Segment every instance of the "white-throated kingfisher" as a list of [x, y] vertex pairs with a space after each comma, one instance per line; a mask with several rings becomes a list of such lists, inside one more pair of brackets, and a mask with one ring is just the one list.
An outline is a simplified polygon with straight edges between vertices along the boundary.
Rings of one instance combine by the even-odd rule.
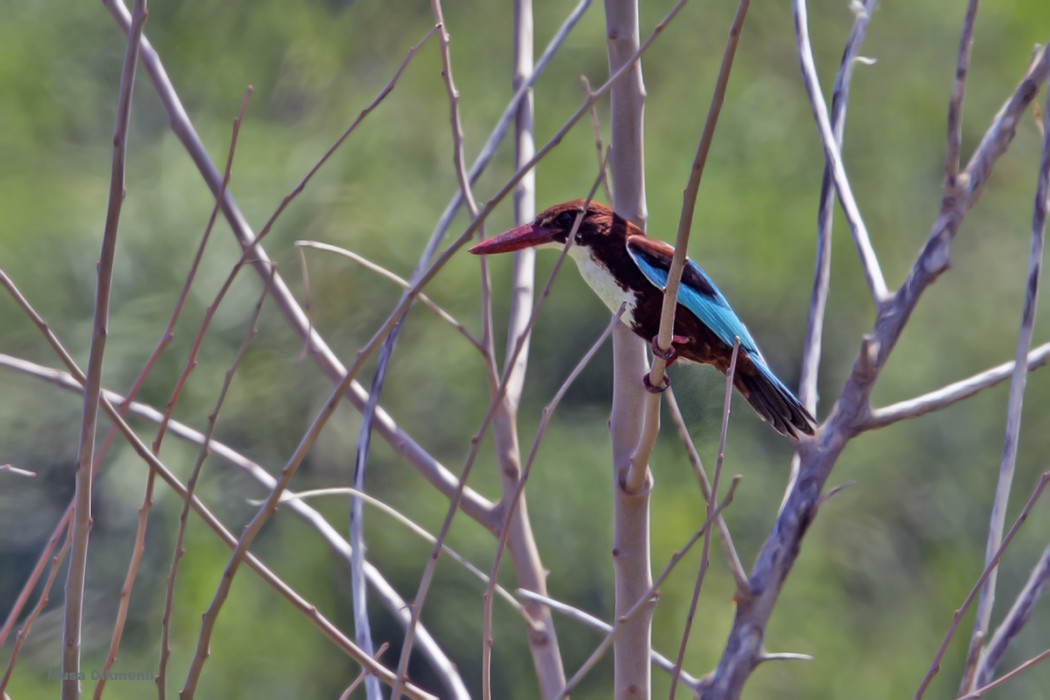
[[[584, 211], [584, 200], [575, 200], [547, 208], [532, 221], [474, 245], [469, 251], [475, 254], [504, 253], [528, 247], [564, 247], [579, 215], [583, 214], [569, 253], [587, 283], [614, 314], [624, 305], [621, 321], [644, 339], [652, 342], [654, 352], [660, 352], [655, 343], [659, 328], [663, 295], [674, 248], [665, 242], [647, 237], [641, 229], [598, 202], [591, 202]], [[736, 337], [741, 342], [733, 384], [759, 415], [779, 433], [792, 438], [813, 434], [815, 420], [792, 392], [770, 370], [750, 334], [714, 283], [696, 263], [687, 259], [680, 283], [671, 350], [664, 354], [669, 364], [678, 358], [713, 365], [725, 374], [729, 367]]]

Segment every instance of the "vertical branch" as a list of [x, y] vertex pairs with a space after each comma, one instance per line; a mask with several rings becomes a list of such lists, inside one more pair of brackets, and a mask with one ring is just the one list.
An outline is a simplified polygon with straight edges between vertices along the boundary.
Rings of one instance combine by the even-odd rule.
[[[824, 317], [830, 281], [832, 216], [836, 190], [831, 162], [826, 162], [823, 173], [817, 219], [817, 237], [816, 266], [800, 376], [799, 398], [809, 411], [815, 416], [818, 399], [817, 389]], [[845, 46], [833, 89], [830, 118], [832, 132], [836, 145], [841, 149], [843, 138], [852, 74], [876, 0], [865, 0], [855, 7], [855, 20]]]
[[[708, 111], [688, 180], [683, 192], [683, 204], [676, 237], [676, 243], [664, 291], [660, 322], [656, 345], [662, 349], [671, 349], [678, 290], [685, 263], [696, 199], [731, 72], [739, 37], [751, 0], [740, 0], [730, 29]], [[636, 487], [641, 481], [640, 471], [646, 465], [659, 428], [660, 394], [651, 392], [645, 399], [645, 410], [642, 436], [633, 454], [630, 487]], [[657, 355], [653, 361], [650, 381], [655, 387], [663, 384], [667, 360]]]
[[93, 332], [87, 371], [77, 458], [74, 468], [76, 487], [71, 539], [71, 552], [65, 590], [65, 613], [62, 660], [62, 700], [73, 700], [80, 697], [80, 644], [89, 536], [92, 523], [91, 508], [95, 435], [101, 390], [101, 378], [108, 327], [109, 308], [118, 229], [125, 189], [126, 144], [136, 66], [143, 28], [147, 15], [145, 0], [136, 0], [123, 63], [114, 136], [109, 199], [98, 269]]
[[[822, 177], [817, 217], [816, 257], [812, 292], [807, 322], [799, 384], [799, 399], [812, 415], [817, 416], [818, 391], [817, 387], [822, 347], [822, 334], [830, 282], [833, 214], [836, 192], [832, 162], [826, 161]], [[852, 74], [871, 16], [878, 0], [863, 0], [862, 4], [853, 4], [855, 19], [845, 46], [833, 88], [830, 118], [832, 133], [836, 146], [841, 153]], [[790, 490], [798, 473], [800, 458], [796, 451], [791, 460], [790, 476], [784, 498]]]
[[817, 75], [808, 32], [808, 20], [805, 0], [792, 0], [799, 61], [804, 83], [809, 99], [820, 138], [824, 149], [826, 161], [830, 167], [837, 193], [843, 212], [848, 223], [859, 255], [870, 292], [877, 307], [887, 300], [888, 294], [885, 281], [876, 255], [872, 247], [869, 235], [852, 192], [842, 160], [841, 152], [836, 143]]
[[[1008, 502], [1014, 474], [1028, 368], [1028, 355], [1031, 347], [1043, 253], [1045, 225], [1050, 204], [1050, 80], [1045, 85], [1047, 96], [1043, 114], [1044, 140], [1033, 210], [1029, 264], [1014, 366], [1007, 406], [1007, 419], [999, 475], [990, 520], [986, 550], [986, 562], [990, 560], [1002, 540]], [[971, 660], [964, 675], [961, 690], [964, 694], [975, 689], [979, 655], [975, 651], [983, 642], [988, 632], [995, 595], [998, 570], [993, 570], [985, 582], [978, 602], [976, 618], [967, 658]]]
[[[524, 494], [518, 492], [523, 478], [517, 420], [517, 413], [526, 374], [535, 282], [535, 250], [527, 248], [514, 254], [511, 300], [506, 343], [506, 365], [503, 372], [506, 390], [494, 413], [492, 430], [501, 482], [501, 511], [509, 516], [501, 529], [499, 548], [505, 540], [520, 588], [547, 596], [546, 575], [532, 530]], [[514, 45], [512, 87], [515, 92], [526, 90], [518, 104], [515, 116], [515, 169], [520, 168], [535, 155], [533, 127], [533, 95], [528, 83], [535, 69], [533, 54], [533, 10], [531, 0], [515, 0], [513, 5]], [[540, 698], [553, 698], [565, 683], [564, 670], [551, 612], [546, 606], [532, 598], [523, 603], [529, 621], [525, 630], [537, 678]], [[528, 170], [513, 191], [515, 224], [530, 220], [535, 212], [535, 170]], [[483, 638], [483, 694], [491, 694], [490, 672], [492, 637]], [[490, 598], [486, 603], [486, 613], [492, 603]]]
[[[709, 523], [713, 518], [717, 523], [723, 519], [715, 516], [717, 492], [725, 456], [725, 448], [734, 382], [741, 340], [736, 336], [726, 377], [718, 452], [710, 490], [707, 496], [707, 514]], [[688, 641], [698, 605], [700, 594], [709, 564], [709, 556], [711, 536], [711, 526], [705, 530], [700, 562], [676, 660], [672, 674], [669, 695], [670, 700], [674, 700], [677, 687], [680, 680]]]
[[953, 195], [957, 187], [957, 180], [960, 164], [961, 138], [963, 111], [963, 102], [969, 65], [973, 42], [973, 33], [979, 0], [969, 0], [960, 35], [956, 66], [949, 105], [947, 124], [947, 139], [945, 169], [945, 195]]
[[[610, 424], [614, 483], [614, 532], [615, 610], [618, 618], [643, 600], [652, 583], [649, 543], [649, 493], [652, 482], [647, 463], [636, 467], [643, 475], [632, 490], [627, 483], [632, 455], [640, 437], [644, 420], [641, 409], [645, 394], [641, 379], [647, 368], [644, 344], [622, 324], [617, 324], [613, 332], [613, 394]], [[636, 0], [605, 0], [608, 62], [611, 75], [626, 67], [627, 73], [611, 90], [611, 144], [610, 167], [615, 185], [613, 208], [621, 215], [644, 227], [646, 216], [644, 180], [643, 116], [645, 93], [640, 62], [628, 63], [639, 48], [638, 4]], [[651, 683], [650, 661], [652, 605], [648, 603], [626, 623], [614, 646], [615, 668], [614, 688], [615, 698], [649, 698]]]

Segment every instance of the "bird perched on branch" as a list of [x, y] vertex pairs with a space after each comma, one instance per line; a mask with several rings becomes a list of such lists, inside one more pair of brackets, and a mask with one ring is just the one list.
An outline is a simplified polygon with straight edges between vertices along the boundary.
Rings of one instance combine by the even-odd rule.
[[[675, 248], [665, 242], [647, 237], [642, 230], [600, 203], [575, 200], [546, 209], [531, 222], [474, 245], [469, 252], [481, 255], [508, 252], [530, 247], [564, 247], [572, 230], [577, 230], [569, 252], [585, 281], [615, 314], [623, 304], [622, 322], [645, 340], [652, 342], [653, 351], [673, 363], [677, 358], [713, 365], [726, 374], [737, 337], [740, 345], [733, 384], [761, 418], [781, 434], [793, 438], [814, 433], [814, 419], [797, 398], [769, 368], [748, 331], [713, 282], [697, 264], [687, 259], [681, 278], [671, 348], [664, 352], [657, 345], [663, 294]], [[646, 387], [655, 392], [667, 387], [652, 388], [646, 377]]]

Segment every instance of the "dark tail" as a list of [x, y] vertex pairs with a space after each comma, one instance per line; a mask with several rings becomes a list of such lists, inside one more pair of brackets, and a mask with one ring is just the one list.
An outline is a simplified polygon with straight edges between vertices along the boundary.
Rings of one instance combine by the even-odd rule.
[[800, 433], [807, 435], [813, 435], [816, 421], [790, 390], [758, 359], [747, 358], [751, 361], [740, 363], [733, 383], [760, 417], [767, 422], [780, 434], [797, 439]]

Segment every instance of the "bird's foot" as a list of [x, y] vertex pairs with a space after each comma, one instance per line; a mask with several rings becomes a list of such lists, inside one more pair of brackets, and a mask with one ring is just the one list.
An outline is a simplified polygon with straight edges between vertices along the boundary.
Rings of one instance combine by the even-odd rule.
[[655, 394], [663, 393], [668, 389], [671, 383], [669, 376], [665, 372], [660, 386], [658, 387], [652, 385], [651, 380], [650, 373], [646, 373], [643, 378], [643, 385], [648, 392]]
[[666, 366], [670, 366], [678, 359], [679, 355], [676, 345], [680, 344], [684, 345], [688, 343], [688, 338], [684, 336], [674, 335], [672, 337], [670, 347], [666, 350], [660, 347], [658, 336], [654, 336], [651, 341], [651, 349], [655, 357], [665, 360]]

